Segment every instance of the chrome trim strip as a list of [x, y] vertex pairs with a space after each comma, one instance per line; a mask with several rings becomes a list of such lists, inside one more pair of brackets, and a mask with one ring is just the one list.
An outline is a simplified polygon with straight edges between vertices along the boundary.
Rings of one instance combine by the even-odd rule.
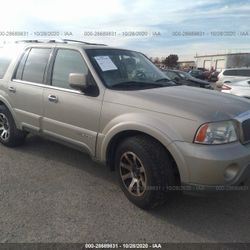
[[72, 93], [84, 95], [84, 93], [80, 91], [74, 90], [63, 88], [53, 86], [45, 84], [42, 84], [31, 82], [20, 80], [14, 79], [11, 81], [18, 83], [30, 85], [34, 86], [41, 87], [48, 89], [60, 90], [61, 91]]
[[12, 79], [12, 83], [13, 82], [24, 84], [36, 86], [43, 87], [45, 86], [45, 84], [41, 84], [32, 82], [24, 81], [22, 80]]

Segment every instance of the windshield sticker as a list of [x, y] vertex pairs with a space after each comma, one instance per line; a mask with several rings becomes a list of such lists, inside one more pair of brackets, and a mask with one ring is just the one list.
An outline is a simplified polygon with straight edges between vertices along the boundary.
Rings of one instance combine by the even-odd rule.
[[116, 70], [118, 69], [114, 63], [112, 61], [109, 56], [96, 56], [95, 59], [103, 72], [104, 71]]

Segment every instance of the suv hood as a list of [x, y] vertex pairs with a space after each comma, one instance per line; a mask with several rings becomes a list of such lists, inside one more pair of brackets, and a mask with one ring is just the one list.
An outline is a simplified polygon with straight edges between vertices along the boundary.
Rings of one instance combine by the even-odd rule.
[[250, 101], [242, 98], [227, 94], [220, 93], [216, 91], [184, 86], [175, 86], [173, 87], [167, 87], [130, 91], [119, 91], [107, 89], [105, 94], [104, 101], [132, 107], [145, 110], [162, 113], [169, 115], [180, 117], [190, 120], [208, 122], [232, 119], [242, 113], [250, 110]]

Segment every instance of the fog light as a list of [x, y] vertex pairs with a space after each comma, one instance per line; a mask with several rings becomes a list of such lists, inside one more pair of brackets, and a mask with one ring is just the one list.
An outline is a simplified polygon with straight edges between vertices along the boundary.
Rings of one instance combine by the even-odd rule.
[[224, 177], [226, 181], [230, 181], [234, 179], [237, 175], [240, 169], [238, 165], [236, 164], [231, 164], [231, 165], [227, 167], [225, 172]]

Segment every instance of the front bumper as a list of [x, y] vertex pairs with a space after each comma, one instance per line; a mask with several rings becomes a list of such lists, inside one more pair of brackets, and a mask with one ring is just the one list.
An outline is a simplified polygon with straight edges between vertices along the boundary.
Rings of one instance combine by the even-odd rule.
[[[201, 145], [183, 142], [174, 142], [171, 147], [177, 154], [177, 164], [183, 185], [186, 185], [195, 187], [199, 186], [208, 189], [215, 189], [219, 186], [227, 186], [238, 185], [245, 181], [250, 175], [250, 144], [246, 145], [243, 145], [239, 142], [221, 145]], [[181, 173], [186, 173], [183, 179]]]

